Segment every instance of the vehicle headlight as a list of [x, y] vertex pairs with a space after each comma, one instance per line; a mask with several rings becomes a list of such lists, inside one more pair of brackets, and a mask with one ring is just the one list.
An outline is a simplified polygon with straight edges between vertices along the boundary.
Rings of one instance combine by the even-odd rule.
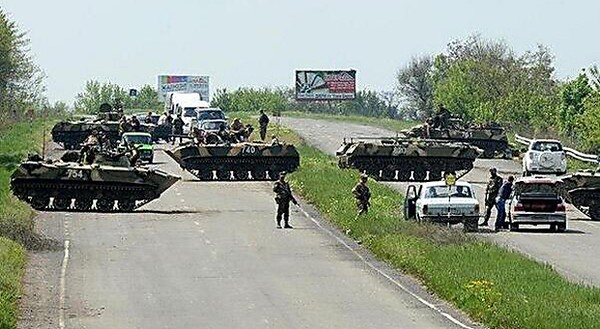
[[480, 208], [479, 204], [476, 204], [473, 209], [473, 213], [476, 214], [478, 214], [480, 212]]

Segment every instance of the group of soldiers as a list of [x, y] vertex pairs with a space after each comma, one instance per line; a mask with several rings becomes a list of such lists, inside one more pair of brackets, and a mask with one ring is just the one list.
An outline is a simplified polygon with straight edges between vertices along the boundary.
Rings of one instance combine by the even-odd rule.
[[140, 122], [135, 115], [134, 115], [129, 118], [128, 120], [126, 116], [121, 116], [119, 123], [119, 134], [122, 135], [123, 133], [130, 132], [141, 132], [142, 130], [141, 124]]
[[82, 164], [93, 164], [98, 154], [102, 153], [105, 154], [112, 154], [113, 157], [122, 155], [126, 155], [131, 165], [136, 165], [140, 157], [140, 154], [136, 147], [132, 145], [127, 145], [124, 151], [120, 153], [116, 151], [110, 140], [103, 131], [94, 129], [91, 133], [85, 140], [79, 153], [77, 159], [71, 159]]
[[[240, 118], [235, 118], [228, 130], [224, 123], [221, 125], [216, 133], [209, 132], [197, 127], [192, 128], [191, 135], [195, 144], [200, 144], [237, 143], [245, 142], [249, 140], [250, 136], [254, 131], [254, 127], [249, 124], [243, 124]], [[260, 110], [259, 124], [260, 130], [260, 137], [262, 141], [265, 141], [269, 121], [269, 117], [265, 114], [263, 110]], [[274, 135], [272, 143], [278, 141]]]

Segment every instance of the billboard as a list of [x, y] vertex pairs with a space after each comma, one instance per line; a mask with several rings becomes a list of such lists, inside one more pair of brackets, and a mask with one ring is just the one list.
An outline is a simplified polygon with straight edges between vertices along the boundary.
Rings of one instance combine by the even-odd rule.
[[355, 99], [356, 91], [356, 70], [350, 70], [322, 71], [320, 70], [297, 70], [295, 73], [295, 94], [296, 100], [348, 100]]
[[168, 92], [195, 92], [199, 93], [204, 101], [209, 101], [209, 76], [195, 76], [173, 75], [158, 75], [158, 96], [160, 101], [164, 101]]

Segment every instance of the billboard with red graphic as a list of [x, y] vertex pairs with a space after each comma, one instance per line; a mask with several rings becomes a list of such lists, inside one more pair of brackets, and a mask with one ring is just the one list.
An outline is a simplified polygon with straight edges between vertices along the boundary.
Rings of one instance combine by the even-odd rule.
[[295, 72], [295, 94], [296, 100], [350, 100], [355, 98], [356, 92], [356, 70], [350, 70], [322, 71], [310, 70], [299, 70]]

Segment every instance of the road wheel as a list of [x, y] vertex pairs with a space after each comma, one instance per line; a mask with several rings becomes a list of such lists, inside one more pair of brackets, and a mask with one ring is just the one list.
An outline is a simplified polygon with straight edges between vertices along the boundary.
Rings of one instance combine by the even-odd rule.
[[96, 200], [96, 207], [99, 211], [104, 212], [108, 212], [113, 210], [114, 206], [114, 200], [107, 198], [101, 198]]
[[509, 227], [509, 230], [512, 231], [517, 231], [519, 228], [519, 224], [513, 223], [511, 223]]
[[135, 207], [135, 200], [131, 199], [119, 199], [118, 202], [118, 206], [119, 210], [127, 212], [133, 211]]
[[414, 171], [414, 177], [415, 181], [421, 182], [426, 180], [425, 179], [427, 174], [426, 170], [422, 169], [418, 169]]
[[234, 173], [235, 178], [238, 180], [244, 181], [249, 179], [249, 175], [248, 170], [240, 169], [238, 171], [237, 169]]
[[32, 197], [31, 202], [31, 206], [36, 210], [43, 210], [48, 206], [49, 202], [50, 201], [48, 196], [44, 195], [36, 195]]
[[69, 198], [55, 197], [53, 201], [53, 205], [55, 210], [62, 211], [68, 209], [71, 204], [71, 199]]
[[227, 181], [231, 180], [231, 172], [228, 170], [218, 170], [217, 172], [217, 176], [219, 181]]
[[88, 211], [92, 208], [93, 200], [88, 198], [77, 198], [75, 201], [75, 207], [77, 210], [84, 211]]
[[566, 230], [566, 223], [562, 224], [558, 224], [557, 227], [557, 231], [560, 232], [565, 232]]
[[410, 175], [411, 175], [410, 171], [406, 170], [399, 170], [398, 177], [400, 178], [397, 180], [404, 182], [406, 182], [410, 180]]

